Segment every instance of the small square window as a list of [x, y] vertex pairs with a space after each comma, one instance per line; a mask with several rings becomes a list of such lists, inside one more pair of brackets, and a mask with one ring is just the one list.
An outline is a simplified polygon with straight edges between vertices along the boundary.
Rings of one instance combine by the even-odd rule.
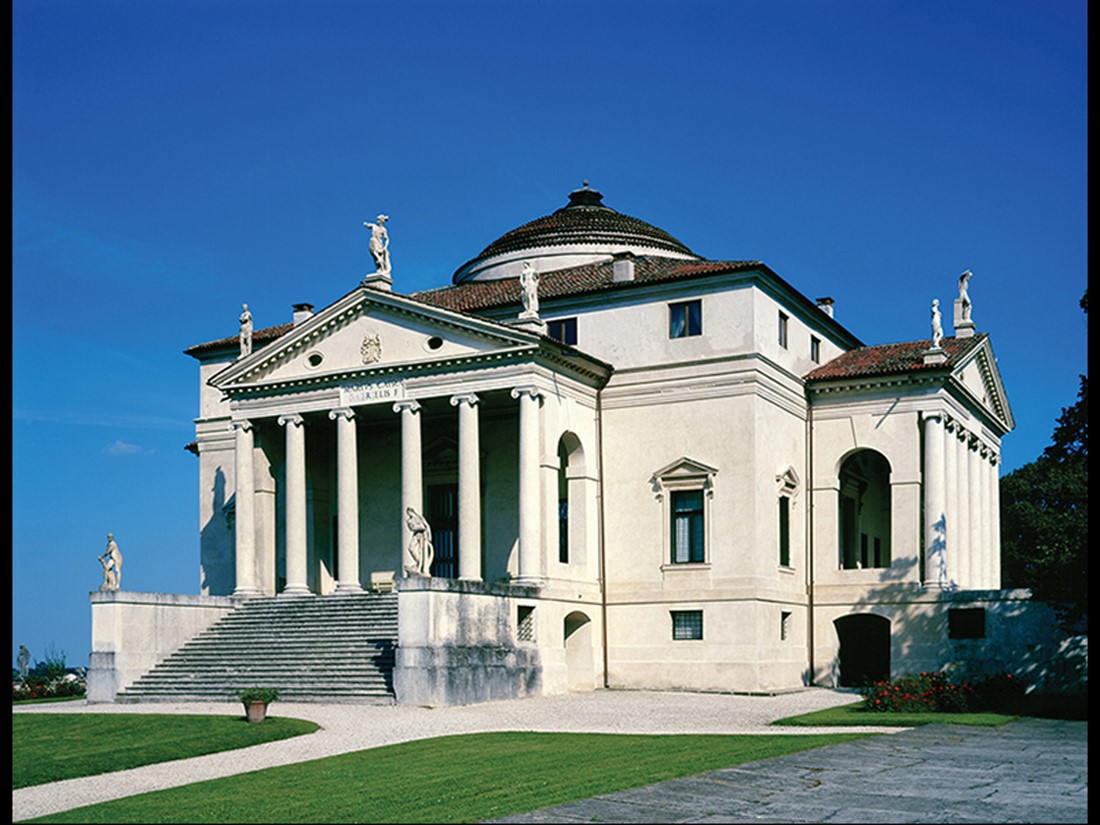
[[703, 640], [703, 611], [671, 611], [672, 622], [673, 640]]
[[669, 304], [669, 338], [677, 338], [701, 335], [701, 300], [694, 300], [686, 302]]
[[547, 336], [560, 342], [567, 345], [576, 345], [577, 341], [577, 318], [567, 318], [547, 321]]
[[986, 612], [984, 608], [959, 608], [948, 610], [948, 634], [950, 639], [981, 639], [986, 637], [985, 616]]
[[534, 614], [535, 608], [532, 606], [519, 605], [517, 611], [517, 639], [520, 641], [535, 641], [535, 619]]
[[780, 346], [786, 349], [788, 346], [788, 325], [789, 317], [781, 311], [778, 314], [778, 341]]
[[810, 358], [815, 363], [820, 363], [820, 341], [817, 337], [811, 336], [810, 343]]

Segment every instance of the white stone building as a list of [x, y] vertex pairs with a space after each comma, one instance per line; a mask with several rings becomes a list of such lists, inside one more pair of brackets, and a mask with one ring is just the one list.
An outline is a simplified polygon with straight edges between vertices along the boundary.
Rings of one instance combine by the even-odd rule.
[[[563, 208], [505, 234], [455, 272], [451, 286], [402, 295], [400, 269], [375, 275], [318, 311], [297, 304], [292, 322], [188, 348], [199, 363], [201, 399], [194, 446], [199, 462], [202, 597], [164, 599], [92, 594], [101, 669], [116, 690], [213, 619], [254, 595], [320, 600], [397, 586], [399, 628], [393, 684], [397, 702], [440, 704], [600, 687], [767, 692], [931, 669], [962, 658], [1002, 657], [1026, 642], [1011, 631], [1026, 592], [1000, 590], [997, 468], [1001, 439], [1014, 424], [988, 336], [974, 330], [968, 299], [956, 301], [955, 334], [933, 347], [929, 340], [866, 346], [834, 316], [831, 299], [808, 300], [762, 262], [704, 260], [665, 231], [611, 209], [585, 184]], [[415, 575], [409, 508], [430, 523], [434, 556], [428, 576]], [[139, 658], [122, 628], [138, 621], [170, 629]], [[522, 295], [523, 270], [537, 275], [537, 292]]]

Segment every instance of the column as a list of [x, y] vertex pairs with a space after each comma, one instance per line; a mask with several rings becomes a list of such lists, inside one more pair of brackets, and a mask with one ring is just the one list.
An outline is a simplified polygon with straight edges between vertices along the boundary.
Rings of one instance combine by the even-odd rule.
[[254, 439], [251, 422], [247, 420], [238, 420], [231, 423], [235, 433], [235, 583], [234, 596], [251, 597], [261, 595], [256, 583], [255, 528], [254, 505], [255, 490], [253, 466]]
[[949, 418], [945, 419], [945, 445], [944, 458], [946, 531], [945, 542], [946, 584], [955, 584], [959, 583], [958, 534], [957, 516], [958, 508], [957, 494], [956, 443], [955, 433], [959, 425], [954, 419]]
[[406, 512], [410, 508], [423, 517], [423, 489], [422, 476], [420, 404], [415, 400], [409, 399], [396, 402], [392, 409], [401, 416], [401, 502], [402, 543], [401, 548], [401, 568], [396, 575], [407, 575], [407, 571], [416, 567], [409, 550], [412, 535], [407, 523]]
[[282, 596], [310, 595], [307, 579], [306, 473], [304, 421], [299, 414], [285, 414], [278, 417], [278, 423], [286, 428], [286, 453], [285, 464], [286, 492], [285, 497], [286, 583]]
[[925, 547], [924, 558], [925, 564], [924, 587], [942, 587], [946, 581], [945, 560], [945, 489], [944, 466], [945, 436], [941, 413], [933, 413], [924, 415], [924, 485]]
[[540, 436], [539, 403], [541, 392], [534, 386], [515, 387], [511, 392], [511, 397], [519, 399], [519, 569], [517, 580], [522, 583], [541, 583], [539, 489]]
[[968, 515], [970, 540], [971, 588], [978, 589], [984, 587], [988, 574], [982, 565], [983, 551], [982, 547], [984, 538], [981, 531], [981, 470], [977, 436], [971, 435], [969, 441], [967, 453]]
[[449, 402], [458, 408], [459, 419], [458, 494], [458, 578], [481, 581], [482, 577], [481, 564], [479, 441], [478, 397], [472, 393], [454, 395]]
[[336, 593], [361, 592], [362, 588], [359, 578], [359, 512], [357, 434], [354, 412], [350, 407], [332, 409], [328, 417], [336, 422], [337, 440], [337, 516], [338, 578], [336, 588]]
[[992, 555], [992, 576], [991, 587], [995, 589], [1001, 589], [1001, 544], [999, 494], [999, 456], [994, 453], [991, 457], [991, 469], [992, 485], [991, 489]]
[[983, 445], [979, 452], [980, 457], [981, 507], [982, 557], [981, 555], [982, 576], [981, 583], [983, 588], [991, 588], [993, 575], [993, 548], [992, 517], [990, 503], [992, 496], [990, 471], [991, 467], [989, 459], [991, 454], [989, 448]]
[[955, 564], [960, 588], [965, 589], [972, 587], [973, 573], [970, 551], [969, 504], [968, 491], [968, 434], [962, 426], [957, 424], [954, 443], [956, 483], [954, 528], [952, 534]]

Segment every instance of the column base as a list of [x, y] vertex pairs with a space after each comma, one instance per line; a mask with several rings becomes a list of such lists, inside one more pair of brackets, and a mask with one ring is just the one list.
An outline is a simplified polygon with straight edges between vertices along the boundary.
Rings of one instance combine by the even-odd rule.
[[295, 586], [288, 586], [279, 594], [278, 598], [289, 597], [294, 597], [313, 596], [314, 594], [306, 586], [300, 585]]
[[524, 576], [520, 575], [512, 579], [512, 583], [525, 586], [541, 588], [546, 585], [546, 579], [541, 576]]
[[247, 599], [255, 598], [264, 596], [263, 592], [256, 588], [236, 588], [231, 595], [232, 598]]
[[334, 591], [328, 595], [335, 595], [356, 593], [361, 593], [365, 592], [363, 587], [357, 582], [338, 582]]

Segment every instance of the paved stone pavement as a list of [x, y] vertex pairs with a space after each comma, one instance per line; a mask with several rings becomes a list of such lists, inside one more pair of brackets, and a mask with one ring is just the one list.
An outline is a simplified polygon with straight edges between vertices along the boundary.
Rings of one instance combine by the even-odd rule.
[[890, 737], [875, 737], [664, 782], [501, 819], [509, 823], [1087, 823], [1087, 723], [1026, 718], [994, 729], [941, 724], [907, 730]]
[[[918, 777], [908, 798], [938, 798], [937, 816], [954, 809], [943, 804], [961, 795], [990, 803], [988, 815], [967, 802], [970, 818], [944, 819], [920, 816], [919, 821], [998, 822], [1084, 822], [1087, 799], [1087, 724], [1026, 720], [998, 729], [947, 727], [909, 731], [895, 728], [768, 728], [774, 719], [855, 701], [852, 691], [815, 688], [773, 697], [645, 691], [600, 691], [444, 708], [276, 702], [269, 715], [309, 719], [322, 726], [313, 734], [237, 750], [43, 785], [13, 791], [12, 822], [157, 789], [415, 739], [484, 731], [565, 731], [618, 733], [810, 733], [873, 730], [893, 735], [812, 751], [536, 812], [508, 821], [547, 822], [737, 822], [749, 811], [779, 816], [777, 821], [918, 821], [884, 818], [882, 810], [868, 804], [871, 820], [845, 816], [820, 803], [828, 798], [860, 802], [858, 794], [905, 784], [910, 766]], [[240, 703], [160, 703], [109, 705], [76, 702], [15, 707], [12, 713], [141, 713], [242, 714]], [[942, 759], [955, 759], [965, 772], [978, 764], [981, 782], [963, 780], [963, 774], [944, 766]], [[797, 798], [803, 806], [801, 820], [792, 809], [770, 807]], [[1013, 813], [1041, 809], [1051, 813], [1037, 818]], [[1030, 776], [1017, 773], [1023, 761], [1039, 772]], [[908, 809], [890, 799], [886, 811], [903, 812]], [[805, 794], [826, 786], [832, 796]], [[913, 741], [893, 749], [891, 742]]]

